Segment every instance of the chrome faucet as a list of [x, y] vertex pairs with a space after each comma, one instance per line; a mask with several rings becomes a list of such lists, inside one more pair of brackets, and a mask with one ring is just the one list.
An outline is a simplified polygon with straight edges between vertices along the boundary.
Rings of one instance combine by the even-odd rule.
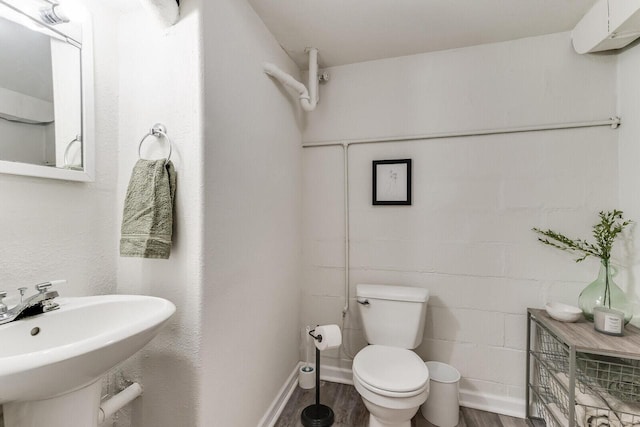
[[35, 286], [37, 293], [24, 299], [26, 288], [19, 288], [21, 297], [20, 302], [10, 309], [2, 300], [7, 296], [7, 291], [0, 291], [0, 325], [24, 318], [44, 313], [55, 310], [59, 308], [59, 304], [53, 300], [60, 295], [51, 287], [55, 286], [65, 284], [67, 280], [55, 280], [47, 282], [41, 283]]

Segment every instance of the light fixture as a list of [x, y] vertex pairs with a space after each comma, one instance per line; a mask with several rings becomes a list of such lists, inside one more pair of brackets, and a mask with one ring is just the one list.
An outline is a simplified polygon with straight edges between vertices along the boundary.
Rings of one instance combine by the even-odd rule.
[[42, 21], [50, 25], [56, 25], [69, 22], [69, 19], [62, 9], [59, 4], [51, 4], [51, 5], [40, 9], [39, 11]]

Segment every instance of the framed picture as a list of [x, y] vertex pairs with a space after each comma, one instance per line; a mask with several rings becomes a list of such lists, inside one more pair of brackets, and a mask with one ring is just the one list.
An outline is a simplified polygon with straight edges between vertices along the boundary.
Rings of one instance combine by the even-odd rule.
[[377, 160], [373, 161], [373, 181], [372, 179], [373, 190], [372, 205], [411, 205], [411, 159], [400, 159], [398, 160]]

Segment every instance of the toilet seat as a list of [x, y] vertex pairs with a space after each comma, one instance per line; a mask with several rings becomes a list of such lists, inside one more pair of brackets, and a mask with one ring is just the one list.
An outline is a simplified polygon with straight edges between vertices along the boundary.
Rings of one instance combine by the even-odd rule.
[[410, 397], [423, 393], [428, 386], [429, 372], [425, 364], [419, 356], [411, 350], [381, 345], [369, 345], [360, 351], [353, 360], [353, 374], [363, 387], [374, 393], [384, 396], [393, 397]]

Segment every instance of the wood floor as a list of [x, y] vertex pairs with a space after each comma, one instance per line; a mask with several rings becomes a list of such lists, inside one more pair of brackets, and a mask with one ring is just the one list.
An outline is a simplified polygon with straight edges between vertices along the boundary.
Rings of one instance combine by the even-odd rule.
[[[354, 386], [327, 382], [321, 382], [321, 403], [327, 405], [333, 409], [335, 416], [334, 427], [366, 427], [368, 420], [368, 412]], [[505, 416], [482, 411], [465, 408], [461, 408], [460, 421], [457, 427], [527, 427], [528, 425], [525, 420]], [[303, 409], [307, 406], [315, 402], [315, 389], [305, 390], [297, 386], [295, 390], [274, 427], [302, 427], [300, 416]], [[417, 427], [433, 427], [433, 425], [424, 419], [419, 410], [411, 425]]]

